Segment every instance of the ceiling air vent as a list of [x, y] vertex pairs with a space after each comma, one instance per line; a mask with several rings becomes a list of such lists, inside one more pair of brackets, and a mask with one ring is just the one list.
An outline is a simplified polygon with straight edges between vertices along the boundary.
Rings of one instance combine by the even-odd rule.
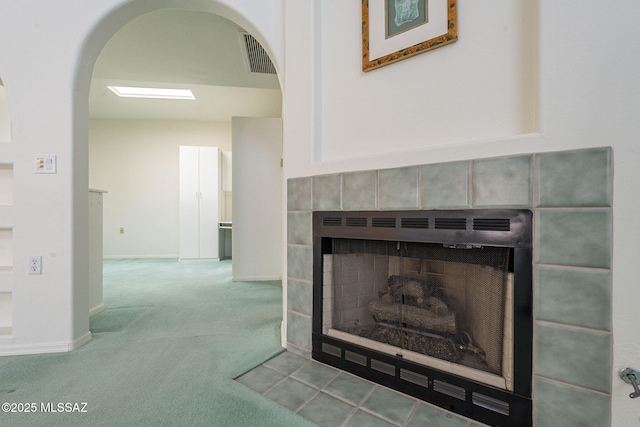
[[477, 231], [510, 231], [510, 227], [511, 223], [509, 218], [502, 219], [482, 218], [473, 218], [473, 229]]
[[383, 228], [395, 228], [396, 226], [396, 218], [394, 217], [376, 217], [372, 218], [372, 227]]
[[266, 52], [260, 44], [254, 37], [247, 33], [242, 33], [246, 49], [249, 67], [251, 72], [255, 73], [272, 74], [277, 74], [274, 66]]
[[461, 230], [466, 230], [466, 222], [467, 222], [466, 218], [435, 218], [435, 228], [438, 229]]

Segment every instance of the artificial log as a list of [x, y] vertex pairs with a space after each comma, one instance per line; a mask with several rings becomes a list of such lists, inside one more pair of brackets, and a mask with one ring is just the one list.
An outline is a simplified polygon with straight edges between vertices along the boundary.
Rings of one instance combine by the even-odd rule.
[[391, 275], [387, 281], [389, 292], [398, 300], [402, 296], [414, 297], [417, 300], [425, 301], [431, 295], [431, 287], [427, 282], [415, 279], [407, 278], [395, 275]]
[[445, 316], [449, 314], [449, 310], [447, 305], [441, 300], [437, 298], [433, 297], [428, 297], [421, 306], [439, 316]]
[[437, 332], [453, 334], [457, 333], [455, 312], [442, 316], [431, 310], [411, 306], [404, 304], [400, 304], [383, 300], [374, 300], [369, 303], [368, 310], [378, 321], [394, 322]]

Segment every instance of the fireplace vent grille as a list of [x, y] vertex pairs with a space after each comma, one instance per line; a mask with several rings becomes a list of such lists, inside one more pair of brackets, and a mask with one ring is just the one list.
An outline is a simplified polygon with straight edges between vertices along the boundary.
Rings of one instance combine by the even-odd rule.
[[371, 359], [371, 368], [379, 372], [380, 372], [384, 373], [388, 375], [395, 376], [395, 366], [394, 366], [390, 364], [373, 359]]
[[460, 387], [438, 380], [434, 380], [433, 385], [433, 389], [438, 392], [460, 400], [466, 400], [466, 392], [464, 388]]
[[342, 218], [340, 217], [323, 217], [323, 225], [326, 226], [334, 226], [338, 227], [342, 226]]
[[509, 218], [473, 218], [473, 229], [477, 231], [511, 231], [511, 223]]
[[364, 355], [350, 351], [346, 350], [348, 351], [345, 351], [345, 360], [358, 364], [362, 366], [366, 366], [367, 364], [367, 357]]
[[365, 217], [347, 217], [346, 220], [346, 226], [351, 227], [366, 227], [367, 225], [367, 218]]
[[401, 228], [418, 229], [429, 229], [429, 218], [401, 218]]
[[340, 348], [327, 343], [323, 343], [322, 346], [322, 351], [325, 353], [338, 357], [342, 358], [342, 349]]
[[509, 414], [509, 403], [493, 398], [484, 395], [479, 393], [473, 392], [472, 395], [472, 402], [476, 405], [500, 414], [508, 416]]
[[462, 230], [466, 230], [467, 226], [467, 218], [435, 218], [435, 229]]
[[404, 380], [424, 387], [428, 387], [428, 377], [409, 370], [404, 369], [400, 368], [400, 378]]
[[396, 226], [396, 218], [394, 217], [373, 217], [372, 220], [372, 227], [381, 228], [395, 228]]

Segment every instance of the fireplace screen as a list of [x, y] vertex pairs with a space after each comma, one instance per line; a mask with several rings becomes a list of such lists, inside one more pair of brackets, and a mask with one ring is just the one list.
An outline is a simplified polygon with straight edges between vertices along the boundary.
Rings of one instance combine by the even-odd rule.
[[531, 393], [533, 324], [532, 305], [532, 212], [527, 210], [507, 209], [468, 209], [456, 211], [337, 211], [313, 213], [313, 287], [312, 354], [315, 359], [487, 424], [524, 427], [531, 426]]
[[325, 334], [363, 344], [380, 351], [395, 355], [402, 349], [402, 356], [428, 365], [439, 365], [433, 358], [489, 373], [504, 378], [491, 382], [507, 389], [511, 388], [511, 365], [507, 362], [511, 359], [512, 337], [510, 299], [513, 279], [510, 249], [475, 245], [452, 245], [343, 239], [334, 239], [332, 254], [324, 255], [323, 330]]

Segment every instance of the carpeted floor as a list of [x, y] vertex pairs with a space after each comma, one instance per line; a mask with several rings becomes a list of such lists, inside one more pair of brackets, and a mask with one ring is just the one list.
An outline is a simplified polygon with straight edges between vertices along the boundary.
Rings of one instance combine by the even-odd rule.
[[[312, 426], [302, 417], [249, 389], [234, 379], [281, 352], [280, 341], [280, 325], [282, 317], [282, 290], [279, 282], [231, 282], [231, 262], [183, 262], [159, 260], [107, 260], [104, 264], [104, 299], [106, 310], [91, 320], [93, 340], [74, 352], [60, 354], [0, 357], [0, 403], [8, 402], [31, 407], [32, 413], [0, 413], [0, 426]], [[87, 412], [42, 412], [43, 409], [58, 409], [58, 403], [79, 403], [65, 408]]]

